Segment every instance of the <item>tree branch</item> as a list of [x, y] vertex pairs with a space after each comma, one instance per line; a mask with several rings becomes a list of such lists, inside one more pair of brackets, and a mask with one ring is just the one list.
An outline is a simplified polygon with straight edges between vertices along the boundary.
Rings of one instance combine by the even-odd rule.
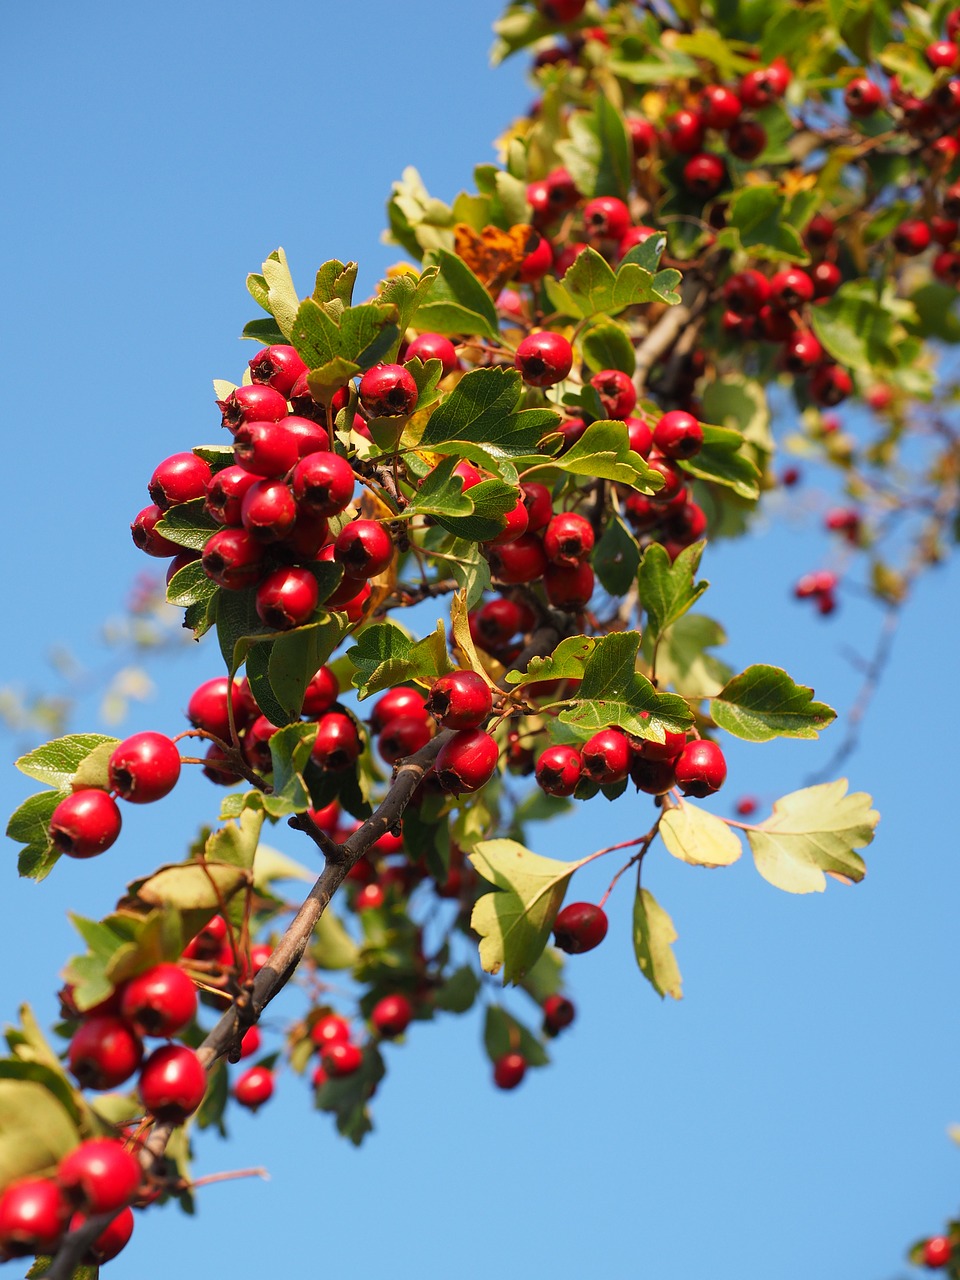
[[688, 276], [681, 286], [681, 303], [668, 309], [657, 322], [637, 348], [634, 384], [639, 396], [644, 393], [648, 376], [652, 368], [671, 348], [683, 330], [705, 306], [709, 296], [709, 288], [706, 283]]

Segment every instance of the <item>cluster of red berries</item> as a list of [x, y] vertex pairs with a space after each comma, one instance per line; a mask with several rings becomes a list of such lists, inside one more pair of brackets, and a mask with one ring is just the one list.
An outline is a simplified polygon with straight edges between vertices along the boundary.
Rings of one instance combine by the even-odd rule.
[[179, 778], [181, 762], [176, 744], [169, 737], [153, 732], [142, 732], [125, 739], [111, 754], [108, 765], [108, 790], [91, 787], [80, 788], [60, 802], [53, 811], [48, 829], [51, 842], [58, 852], [77, 858], [88, 858], [103, 852], [115, 842], [121, 830], [122, 820], [115, 796], [136, 804], [151, 803], [169, 794]]
[[797, 582], [794, 588], [794, 596], [798, 599], [812, 599], [821, 615], [828, 616], [834, 612], [837, 606], [836, 589], [838, 582], [837, 575], [827, 569], [803, 575]]
[[698, 739], [688, 742], [684, 734], [667, 731], [663, 743], [633, 738], [615, 727], [595, 733], [581, 748], [561, 744], [546, 748], [537, 759], [535, 767], [536, 782], [548, 795], [572, 796], [584, 780], [600, 786], [613, 786], [630, 778], [638, 789], [653, 795], [660, 795], [678, 785], [685, 795], [702, 798], [719, 790], [726, 778], [726, 764], [720, 747], [710, 740]]
[[136, 1199], [141, 1187], [141, 1168], [137, 1157], [120, 1141], [103, 1137], [85, 1141], [62, 1158], [52, 1178], [25, 1178], [12, 1182], [0, 1196], [0, 1260], [55, 1252], [65, 1233], [79, 1228], [90, 1217], [113, 1213], [117, 1215], [95, 1239], [84, 1261], [93, 1266], [114, 1259], [131, 1239], [134, 1223], [130, 1202]]

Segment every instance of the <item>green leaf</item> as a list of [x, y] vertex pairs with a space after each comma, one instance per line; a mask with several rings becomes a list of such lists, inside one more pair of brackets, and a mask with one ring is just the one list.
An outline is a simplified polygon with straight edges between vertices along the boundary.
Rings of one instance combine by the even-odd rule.
[[282, 248], [277, 248], [262, 265], [262, 274], [247, 276], [248, 289], [258, 304], [273, 315], [282, 334], [289, 340], [299, 304], [299, 298]]
[[866, 871], [862, 858], [853, 851], [872, 842], [879, 814], [871, 808], [872, 799], [866, 792], [847, 794], [848, 780], [840, 779], [791, 793], [774, 802], [773, 815], [761, 824], [746, 829], [758, 872], [774, 886], [791, 893], [822, 892], [826, 886], [825, 872], [848, 881], [860, 882]]
[[443, 516], [463, 516], [472, 514], [474, 508], [471, 498], [463, 492], [463, 479], [452, 474], [459, 460], [453, 455], [444, 459], [423, 478], [409, 505], [403, 513], [405, 517], [420, 515]]
[[898, 339], [906, 334], [891, 307], [892, 297], [880, 293], [870, 280], [856, 280], [843, 284], [833, 297], [811, 309], [811, 324], [816, 335], [830, 355], [846, 366], [868, 373], [875, 373], [877, 369], [896, 368], [900, 361], [897, 349]]
[[105, 743], [118, 744], [119, 739], [100, 734], [71, 734], [48, 742], [19, 758], [15, 763], [17, 768], [27, 776], [58, 790], [68, 790], [76, 771], [84, 759], [98, 747]]
[[311, 883], [316, 879], [315, 873], [300, 863], [268, 845], [257, 843], [255, 850], [253, 869], [254, 887], [259, 893], [268, 894], [273, 892], [275, 881], [296, 880]]
[[[713, 696], [733, 674], [732, 669], [714, 655], [707, 653], [708, 649], [726, 643], [726, 635], [716, 621], [701, 614], [686, 614], [676, 621], [659, 641], [657, 647], [657, 673], [660, 686], [672, 687], [683, 696], [699, 702], [705, 697]], [[643, 643], [644, 655], [651, 661], [653, 654], [653, 643], [644, 633]]]
[[64, 790], [39, 792], [23, 802], [10, 817], [6, 829], [7, 836], [26, 846], [19, 854], [18, 868], [20, 876], [40, 881], [47, 876], [61, 856], [49, 839], [48, 830], [52, 814], [59, 803], [67, 796], [68, 792]]
[[658, 829], [669, 852], [678, 859], [691, 865], [710, 867], [729, 866], [741, 856], [742, 847], [736, 832], [722, 819], [681, 799], [678, 806], [669, 808], [663, 814]]
[[338, 324], [325, 307], [312, 298], [308, 298], [299, 304], [291, 335], [291, 341], [310, 370], [324, 366], [336, 358], [347, 354], [343, 351], [341, 334]]
[[636, 539], [619, 515], [610, 515], [608, 519], [602, 536], [593, 554], [592, 563], [598, 578], [605, 590], [614, 595], [621, 596], [626, 594], [635, 579], [640, 559], [640, 552]]
[[758, 380], [739, 374], [731, 374], [709, 382], [702, 393], [703, 417], [708, 422], [739, 431], [747, 442], [766, 454], [772, 453], [774, 447], [770, 427], [770, 412], [763, 384]]
[[503, 969], [505, 983], [518, 983], [542, 954], [571, 875], [583, 862], [562, 862], [541, 857], [512, 840], [497, 839], [479, 842], [468, 856], [475, 869], [498, 890], [480, 897], [475, 904], [470, 925], [480, 936], [480, 960], [484, 971], [494, 974]]
[[17, 1179], [33, 1175], [52, 1175], [61, 1158], [80, 1143], [81, 1136], [74, 1122], [58, 1098], [43, 1083], [23, 1077], [30, 1074], [15, 1063], [0, 1061], [0, 1185], [5, 1187]]
[[[292, 724], [300, 718], [306, 686], [339, 644], [344, 632], [342, 617], [336, 613], [328, 613], [317, 621], [276, 636], [270, 640], [253, 643], [246, 658], [250, 686], [261, 712], [273, 723], [279, 725]], [[317, 573], [325, 581], [339, 576], [334, 565], [317, 565], [316, 570], [334, 570], [326, 575]]]
[[561, 679], [582, 679], [586, 663], [598, 643], [592, 638], [581, 635], [567, 638], [560, 642], [552, 654], [542, 657], [531, 658], [524, 673], [512, 669], [507, 672], [506, 680], [513, 685], [524, 685], [534, 682]]
[[703, 424], [703, 444], [699, 453], [688, 459], [680, 460], [678, 464], [684, 471], [697, 477], [729, 488], [741, 497], [754, 502], [759, 496], [760, 474], [755, 464], [742, 450], [744, 439], [740, 432]]
[[256, 588], [239, 590], [222, 590], [216, 600], [216, 622], [219, 645], [231, 679], [243, 661], [250, 646], [267, 633], [256, 611]]
[[487, 1007], [484, 1028], [484, 1045], [489, 1058], [493, 1063], [510, 1052], [519, 1052], [525, 1059], [528, 1066], [538, 1067], [546, 1065], [549, 1060], [543, 1045], [527, 1028], [499, 1005], [491, 1004]]
[[560, 993], [563, 987], [562, 973], [564, 965], [564, 954], [554, 947], [547, 947], [539, 959], [523, 980], [521, 984], [524, 990], [535, 1000], [538, 1005], [542, 1006], [548, 996]]
[[273, 319], [256, 319], [245, 324], [241, 332], [242, 339], [255, 340], [265, 345], [283, 344], [288, 341], [287, 336], [279, 328]]
[[419, 443], [426, 450], [455, 444], [456, 455], [484, 463], [499, 458], [524, 457], [536, 454], [539, 441], [560, 419], [553, 411], [535, 409], [515, 412], [522, 393], [522, 379], [516, 369], [496, 368], [471, 370], [462, 377], [453, 391], [433, 412]]
[[353, 969], [361, 950], [350, 936], [340, 919], [328, 906], [320, 917], [314, 929], [313, 940], [310, 950], [310, 955], [319, 968], [330, 971]]
[[475, 1001], [480, 989], [480, 982], [472, 967], [468, 965], [455, 970], [435, 993], [433, 1000], [434, 1007], [448, 1012], [460, 1014], [467, 1012]]
[[465, 592], [467, 609], [472, 609], [481, 601], [484, 592], [490, 587], [491, 578], [489, 564], [476, 542], [457, 537], [449, 548], [449, 555], [454, 558], [448, 562], [442, 562], [449, 570], [461, 590]]
[[275, 817], [304, 812], [311, 807], [310, 795], [303, 777], [303, 771], [310, 757], [312, 747], [316, 737], [317, 725], [298, 721], [281, 729], [270, 738], [269, 744], [273, 768], [273, 794], [263, 796], [263, 802], [266, 812]]
[[359, 364], [340, 356], [336, 356], [316, 368], [311, 369], [307, 377], [308, 390], [318, 403], [329, 404], [336, 392], [349, 384], [352, 379], [362, 371]]
[[633, 159], [632, 148], [622, 116], [603, 94], [597, 94], [595, 110], [588, 112], [575, 112], [568, 120], [569, 138], [558, 142], [556, 149], [580, 192], [587, 196], [610, 195], [626, 199], [633, 175]]
[[580, 343], [582, 356], [588, 368], [594, 372], [616, 368], [632, 377], [635, 367], [635, 349], [629, 336], [621, 325], [609, 318], [601, 318], [588, 328], [581, 337]]
[[483, 481], [471, 487], [466, 495], [473, 509], [469, 515], [439, 514], [435, 517], [438, 524], [456, 537], [473, 542], [487, 542], [494, 538], [505, 526], [504, 516], [516, 506], [518, 499], [518, 488], [497, 479]]
[[262, 811], [247, 809], [239, 817], [237, 821], [231, 821], [216, 830], [207, 838], [204, 849], [204, 856], [208, 863], [222, 863], [248, 872], [253, 867], [264, 816]]
[[340, 320], [340, 343], [339, 354], [349, 360], [355, 361], [361, 369], [368, 369], [385, 357], [398, 341], [400, 332], [395, 322], [397, 315], [394, 306], [380, 302], [370, 302], [346, 309]]
[[205, 572], [199, 559], [185, 565], [175, 573], [166, 588], [166, 599], [169, 604], [182, 607], [186, 607], [196, 604], [204, 604], [213, 599], [219, 589], [217, 585]]
[[598, 640], [585, 666], [577, 699], [572, 706], [559, 713], [559, 720], [575, 729], [578, 735], [589, 737], [604, 727], [619, 727], [633, 736], [663, 742], [665, 731], [684, 732], [694, 718], [685, 700], [675, 694], [659, 694], [648, 679], [635, 670], [640, 637], [636, 631], [610, 634]]
[[313, 297], [319, 303], [324, 304], [336, 300], [345, 308], [350, 306], [358, 272], [358, 264], [354, 262], [345, 264], [337, 260], [329, 260], [320, 267], [316, 274]]
[[499, 337], [498, 317], [495, 304], [489, 292], [469, 267], [455, 254], [441, 248], [432, 255], [440, 269], [432, 284], [426, 302], [421, 302], [418, 313], [418, 325], [425, 330], [446, 334], [479, 335], [495, 340]]
[[335, 1114], [338, 1132], [358, 1146], [372, 1128], [367, 1103], [385, 1072], [381, 1053], [371, 1041], [364, 1048], [360, 1069], [347, 1076], [330, 1079], [316, 1091], [316, 1104], [318, 1109]]
[[960, 344], [960, 319], [957, 315], [957, 289], [932, 280], [921, 286], [910, 295], [918, 318], [914, 324], [908, 324], [908, 328], [925, 338], [935, 337], [952, 344]]
[[414, 272], [404, 272], [383, 282], [378, 295], [380, 300], [395, 306], [397, 313], [397, 327], [401, 333], [411, 326], [421, 304], [428, 296], [439, 271], [438, 267], [427, 267], [418, 275]]
[[357, 638], [357, 643], [346, 653], [356, 669], [352, 679], [362, 700], [381, 690], [408, 681], [416, 681], [426, 686], [440, 676], [456, 669], [448, 656], [444, 623], [438, 620], [435, 630], [422, 640], [416, 642], [403, 628], [392, 622], [377, 623], [366, 627]]
[[710, 711], [718, 726], [747, 741], [761, 742], [780, 737], [813, 739], [837, 717], [835, 711], [826, 704], [813, 701], [813, 689], [797, 685], [784, 670], [770, 665], [754, 664], [728, 682], [710, 703]]
[[627, 425], [623, 421], [602, 420], [589, 425], [584, 433], [561, 457], [551, 460], [551, 466], [571, 474], [596, 477], [617, 481], [649, 494], [657, 491], [663, 484], [662, 476], [647, 465], [641, 456], [630, 449]]
[[248, 883], [249, 875], [241, 868], [223, 863], [194, 862], [166, 865], [137, 885], [136, 894], [138, 899], [151, 905], [169, 905], [181, 910], [217, 910]]
[[738, 244], [754, 258], [772, 261], [807, 262], [809, 257], [799, 232], [785, 220], [786, 198], [775, 184], [745, 186], [733, 195], [730, 203], [728, 225], [736, 234]]
[[682, 981], [679, 969], [672, 951], [672, 943], [676, 941], [677, 934], [670, 917], [647, 889], [639, 888], [635, 898], [633, 918], [634, 947], [637, 961], [642, 973], [661, 997], [670, 996], [678, 1000], [682, 998]]
[[71, 784], [73, 790], [96, 789], [107, 791], [111, 790], [109, 772], [109, 763], [116, 745], [112, 740], [99, 745], [82, 760], [75, 773]]
[[157, 523], [157, 532], [175, 544], [191, 550], [202, 551], [212, 534], [222, 528], [205, 509], [205, 499], [198, 498], [169, 508]]
[[695, 577], [705, 544], [700, 542], [685, 548], [672, 563], [666, 549], [658, 543], [651, 543], [645, 551], [639, 567], [638, 581], [641, 604], [648, 617], [648, 632], [654, 645], [668, 627], [691, 608], [707, 589], [710, 584], [705, 581], [695, 582]]

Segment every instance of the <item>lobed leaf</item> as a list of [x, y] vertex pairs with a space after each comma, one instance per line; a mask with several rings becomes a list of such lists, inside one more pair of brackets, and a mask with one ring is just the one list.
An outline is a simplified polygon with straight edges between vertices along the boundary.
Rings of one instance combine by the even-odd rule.
[[658, 830], [669, 852], [678, 859], [691, 865], [710, 867], [728, 866], [742, 855], [742, 847], [736, 832], [722, 819], [685, 801], [681, 800], [677, 806], [666, 809], [661, 818]]
[[711, 702], [710, 711], [717, 725], [738, 737], [755, 742], [768, 741], [776, 737], [813, 739], [836, 718], [836, 712], [826, 704], [813, 701], [813, 689], [796, 684], [783, 669], [763, 664], [754, 664], [727, 682]]
[[825, 872], [846, 880], [859, 882], [865, 874], [865, 865], [855, 850], [867, 845], [872, 841], [879, 814], [871, 808], [872, 799], [866, 792], [847, 794], [848, 780], [840, 779], [793, 792], [775, 802], [772, 816], [763, 823], [746, 829], [757, 869], [764, 878], [777, 887], [791, 893], [822, 892], [826, 886]]

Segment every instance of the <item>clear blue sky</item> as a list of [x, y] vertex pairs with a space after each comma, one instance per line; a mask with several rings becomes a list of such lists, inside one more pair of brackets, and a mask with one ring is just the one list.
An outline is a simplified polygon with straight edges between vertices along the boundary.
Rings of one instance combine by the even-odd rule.
[[[864, 885], [801, 899], [780, 894], [756, 876], [749, 859], [714, 874], [680, 865], [661, 852], [649, 861], [649, 886], [675, 918], [686, 999], [662, 1005], [636, 973], [629, 938], [629, 894], [615, 896], [607, 943], [568, 966], [579, 1022], [556, 1046], [555, 1063], [508, 1096], [492, 1089], [474, 1017], [416, 1026], [406, 1045], [387, 1049], [390, 1073], [376, 1100], [377, 1133], [358, 1153], [339, 1140], [289, 1072], [264, 1112], [235, 1119], [233, 1143], [200, 1137], [197, 1173], [266, 1164], [273, 1178], [207, 1189], [194, 1222], [171, 1210], [140, 1215], [135, 1241], [106, 1273], [116, 1280], [322, 1274], [438, 1280], [574, 1275], [671, 1280], [880, 1280], [906, 1274], [901, 1251], [914, 1236], [936, 1230], [957, 1202], [960, 1160], [944, 1129], [960, 1116], [955, 904], [960, 896], [955, 800], [957, 574], [953, 565], [922, 586], [849, 774], [854, 788], [873, 790], [883, 817]], [[99, 620], [120, 609], [134, 575], [148, 567], [126, 532], [157, 460], [219, 434], [209, 379], [238, 377], [251, 350], [235, 338], [254, 311], [243, 278], [282, 243], [303, 292], [325, 257], [358, 258], [365, 290], [399, 254], [379, 242], [389, 184], [408, 163], [445, 199], [469, 183], [472, 164], [492, 158], [490, 141], [531, 98], [518, 65], [488, 70], [489, 29], [498, 5], [297, 3], [128, 6], [109, 0], [97, 5], [6, 13], [4, 270], [6, 599], [2, 683], [49, 684], [44, 652], [61, 640], [94, 664]], [[841, 648], [873, 633], [873, 609], [851, 600], [825, 625], [787, 597], [797, 574], [826, 562], [827, 547], [813, 514], [737, 547], [710, 548], [704, 568], [714, 583], [703, 608], [728, 624], [730, 662], [776, 661], [842, 710], [854, 689]], [[46, 886], [17, 881], [12, 844], [1, 879], [0, 916], [7, 973], [0, 996], [3, 1019], [26, 997], [51, 1021], [56, 973], [75, 946], [64, 911], [104, 915], [125, 881], [183, 853], [181, 833], [212, 817], [217, 797], [199, 777], [151, 812], [130, 813], [120, 843], [97, 863], [60, 865]], [[722, 810], [747, 791], [770, 799], [801, 784], [831, 748], [827, 742], [732, 748]], [[540, 851], [573, 857], [645, 829], [647, 809], [626, 798], [614, 807], [596, 802], [541, 838]], [[124, 726], [176, 732], [191, 688], [218, 669], [211, 644], [152, 669], [160, 694]], [[1, 777], [6, 812], [27, 793], [28, 784], [8, 767]], [[602, 892], [611, 870], [601, 866], [579, 896]], [[310, 857], [282, 828], [273, 841], [295, 856]], [[96, 728], [92, 702], [77, 727]]]

